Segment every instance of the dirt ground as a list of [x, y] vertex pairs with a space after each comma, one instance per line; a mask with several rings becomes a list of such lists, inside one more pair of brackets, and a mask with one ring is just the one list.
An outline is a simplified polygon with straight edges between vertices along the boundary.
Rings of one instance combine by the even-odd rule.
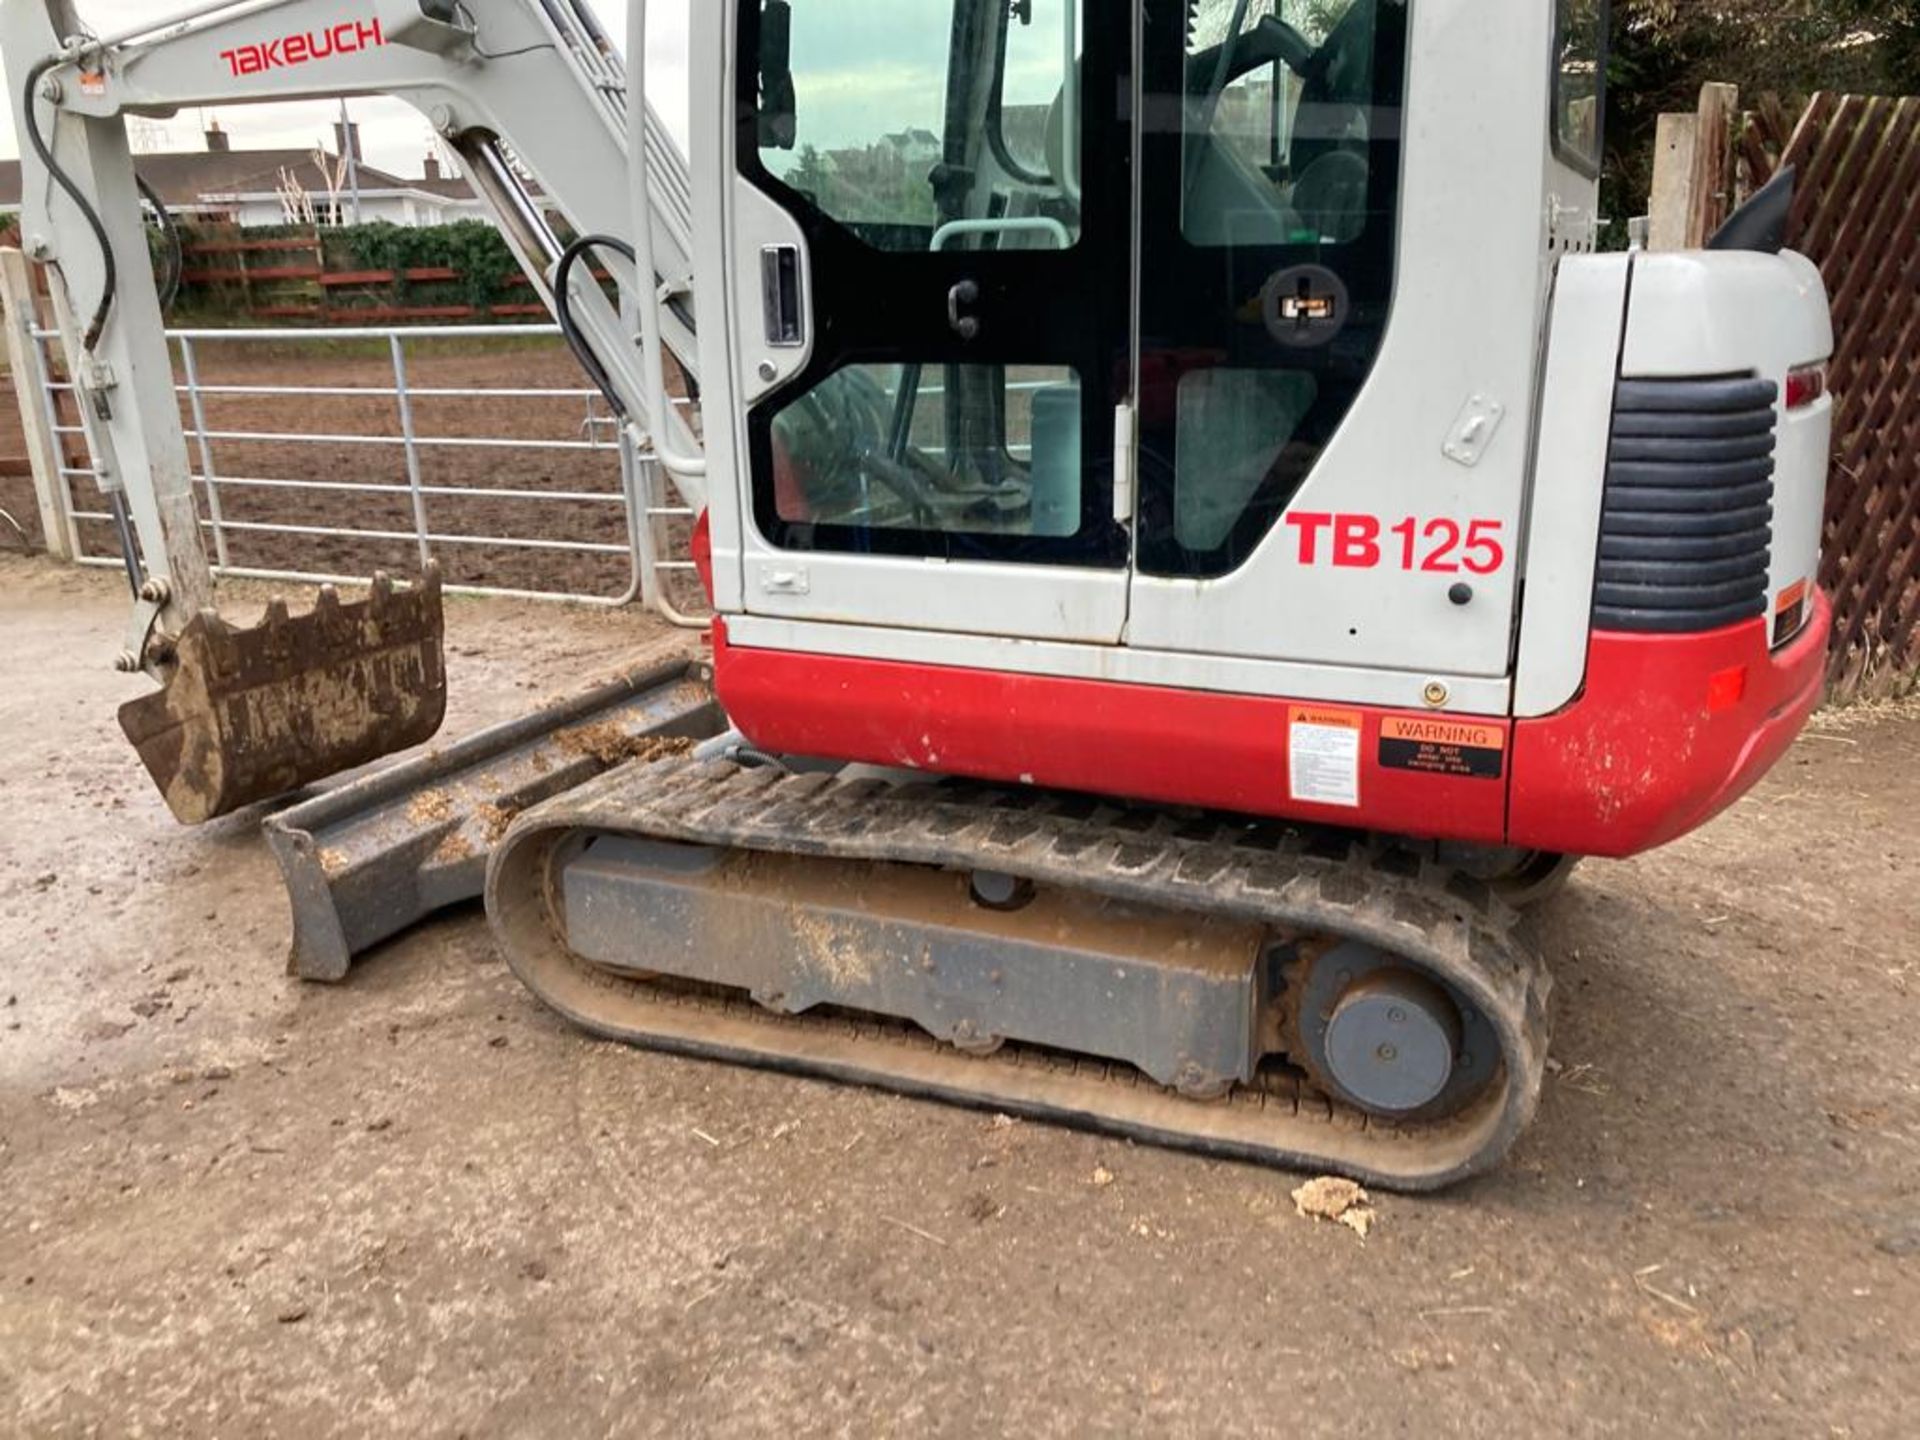
[[[112, 707], [139, 687], [109, 670], [124, 618], [116, 578], [0, 557], [0, 794], [0, 1431], [20, 1435], [1109, 1434], [1906, 1436], [1920, 1413], [1920, 714], [1828, 717], [1763, 788], [1706, 831], [1647, 860], [1589, 867], [1538, 923], [1558, 974], [1555, 1072], [1536, 1125], [1500, 1172], [1438, 1199], [1382, 1198], [1371, 1238], [1295, 1217], [1289, 1176], [950, 1109], [586, 1042], [532, 1001], [497, 959], [478, 913], [451, 914], [382, 949], [333, 990], [285, 979], [288, 911], [253, 815], [190, 832], [172, 825], [118, 737]], [[667, 639], [637, 617], [499, 602], [456, 602], [450, 612], [456, 734]]]

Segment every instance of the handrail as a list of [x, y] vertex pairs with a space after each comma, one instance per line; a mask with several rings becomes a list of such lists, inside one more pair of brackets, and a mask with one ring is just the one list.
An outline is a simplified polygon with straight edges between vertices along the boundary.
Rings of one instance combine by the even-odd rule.
[[1044, 233], [1054, 238], [1058, 249], [1069, 249], [1072, 243], [1069, 231], [1061, 221], [1051, 217], [1027, 217], [957, 220], [948, 222], [936, 229], [929, 249], [934, 252], [942, 251], [949, 240], [959, 236], [1023, 231]]

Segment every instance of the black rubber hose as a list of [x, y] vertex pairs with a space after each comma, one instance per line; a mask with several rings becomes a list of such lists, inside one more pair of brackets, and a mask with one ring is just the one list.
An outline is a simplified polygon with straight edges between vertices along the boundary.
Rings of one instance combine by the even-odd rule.
[[145, 180], [136, 176], [136, 183], [140, 193], [155, 212], [167, 244], [167, 259], [157, 286], [160, 307], [163, 312], [171, 310], [182, 282], [184, 267], [184, 246], [180, 232], [164, 200]]
[[604, 234], [589, 234], [575, 239], [564, 250], [556, 267], [553, 283], [556, 321], [569, 348], [605, 399], [616, 418], [623, 420], [628, 416], [628, 409], [599, 358], [573, 321], [569, 285], [572, 269], [582, 256], [595, 249], [604, 248], [621, 255], [631, 263], [636, 263], [636, 252], [631, 245], [617, 237]]
[[117, 264], [106, 229], [95, 207], [80, 188], [57, 162], [40, 129], [37, 113], [37, 96], [40, 80], [63, 61], [55, 57], [47, 57], [31, 68], [26, 78], [23, 112], [26, 136], [35, 154], [59, 186], [73, 201], [94, 234], [102, 255], [103, 279], [101, 295], [83, 339], [83, 348], [91, 354], [103, 332], [117, 293]]

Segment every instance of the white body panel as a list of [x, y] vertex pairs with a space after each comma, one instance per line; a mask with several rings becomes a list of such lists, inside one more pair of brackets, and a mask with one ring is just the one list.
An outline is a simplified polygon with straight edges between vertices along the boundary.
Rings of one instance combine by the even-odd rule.
[[[887, 629], [737, 616], [728, 621], [728, 642], [735, 646], [1133, 684], [1220, 693], [1366, 704], [1401, 709], [1427, 709], [1422, 690], [1431, 678], [1427, 672], [1395, 672], [1151, 651], [1131, 646], [1114, 647], [1014, 640], [991, 634], [940, 634], [918, 629]], [[1451, 693], [1450, 707], [1464, 713], [1499, 714], [1509, 693], [1505, 679], [1441, 676]]]
[[1125, 623], [1125, 572], [891, 557], [796, 554], [750, 540], [745, 556], [746, 610], [752, 614], [855, 624], [887, 623], [883, 617], [902, 616], [894, 623], [920, 629], [1034, 640], [1112, 641]]
[[1513, 711], [1519, 717], [1543, 716], [1561, 708], [1579, 692], [1585, 674], [1617, 363], [1627, 304], [1631, 257], [1616, 255], [1567, 257], [1560, 266], [1549, 322], [1534, 482], [1527, 524], [1524, 563], [1525, 588], [1517, 654]]
[[[1770, 593], [1777, 599], [1795, 586], [1817, 581], [1831, 447], [1832, 401], [1828, 397], [1792, 412], [1785, 409], [1784, 385], [1789, 370], [1829, 359], [1834, 346], [1831, 312], [1820, 272], [1805, 256], [1689, 252], [1638, 256], [1621, 369], [1624, 378], [1755, 373], [1782, 386], [1777, 439]], [[1799, 303], [1781, 303], [1789, 292]]]

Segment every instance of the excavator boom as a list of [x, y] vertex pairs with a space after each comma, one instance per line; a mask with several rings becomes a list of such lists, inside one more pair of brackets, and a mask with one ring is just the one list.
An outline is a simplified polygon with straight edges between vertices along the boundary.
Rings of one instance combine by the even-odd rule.
[[[603, 238], [594, 255], [634, 291], [632, 255], [643, 252], [673, 303], [663, 307], [664, 343], [689, 378], [700, 368], [692, 327], [689, 195], [685, 159], [644, 104], [631, 113], [622, 60], [589, 8], [572, 0], [475, 0], [455, 6], [374, 4], [349, 18], [319, 0], [207, 4], [103, 37], [87, 32], [66, 0], [5, 0], [0, 15], [11, 103], [24, 144], [25, 240], [59, 289], [66, 368], [79, 382], [81, 419], [109, 505], [121, 522], [124, 561], [138, 599], [121, 668], [148, 673], [164, 687], [123, 706], [120, 723], [177, 819], [194, 824], [291, 791], [431, 739], [446, 712], [441, 584], [431, 567], [403, 588], [376, 576], [369, 599], [347, 603], [329, 589], [310, 613], [295, 615], [277, 600], [260, 627], [235, 628], [216, 612], [159, 306], [147, 279], [147, 245], [123, 116], [185, 108], [337, 95], [388, 94], [412, 101], [462, 157], [473, 185], [543, 298], [560, 312], [571, 340], [645, 450], [656, 426], [690, 444], [682, 417], [664, 405], [650, 418], [644, 370], [628, 325], [595, 284], [561, 274], [566, 248], [555, 229], [554, 205], [574, 232]], [[628, 152], [637, 142], [647, 152], [650, 195], [643, 213], [627, 201]]]

